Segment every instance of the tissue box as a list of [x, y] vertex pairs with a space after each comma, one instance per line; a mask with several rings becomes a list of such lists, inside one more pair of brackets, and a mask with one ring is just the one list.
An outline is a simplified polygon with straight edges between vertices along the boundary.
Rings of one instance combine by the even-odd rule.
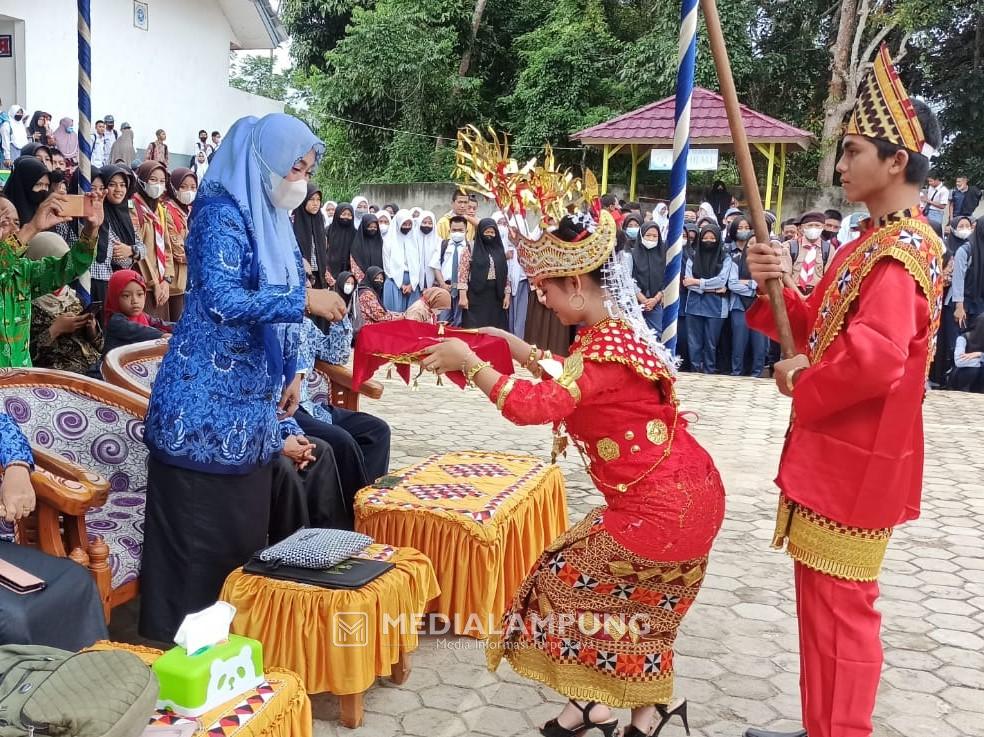
[[226, 641], [210, 646], [195, 654], [188, 654], [182, 646], [172, 648], [154, 662], [153, 669], [160, 685], [157, 707], [187, 717], [197, 717], [257, 687], [264, 681], [262, 647], [259, 641], [231, 634]]

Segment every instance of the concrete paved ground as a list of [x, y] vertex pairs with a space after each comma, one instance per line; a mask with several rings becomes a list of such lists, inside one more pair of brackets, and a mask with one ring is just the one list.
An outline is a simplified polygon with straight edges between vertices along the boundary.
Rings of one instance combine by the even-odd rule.
[[[772, 484], [790, 407], [770, 381], [682, 375], [678, 388], [685, 408], [700, 415], [691, 428], [719, 464], [728, 492], [726, 520], [716, 543], [703, 588], [678, 637], [676, 693], [689, 699], [692, 734], [708, 737], [736, 737], [747, 723], [791, 728], [799, 724], [798, 657], [791, 560], [770, 548], [777, 492]], [[886, 661], [875, 720], [875, 735], [889, 737], [960, 737], [984, 734], [984, 498], [984, 396], [935, 392], [926, 399], [926, 472], [922, 518], [895, 532], [880, 585]], [[381, 680], [366, 696], [366, 722], [359, 731], [338, 727], [338, 701], [331, 695], [314, 695], [315, 735], [449, 737], [453, 735], [536, 735], [536, 727], [558, 712], [564, 700], [548, 689], [519, 677], [504, 663], [495, 675], [486, 671], [481, 646], [466, 638], [424, 638], [413, 658], [413, 674], [402, 687]], [[415, 392], [394, 377], [386, 382], [382, 401], [365, 401], [363, 408], [383, 416], [393, 426], [393, 469], [410, 464], [427, 455], [449, 449], [484, 449], [526, 452], [549, 458], [550, 428], [518, 428], [505, 421], [477, 390], [461, 391], [447, 383], [439, 388], [428, 374]], [[567, 480], [572, 522], [602, 501], [574, 453], [561, 463]], [[663, 730], [664, 737], [684, 735], [677, 720]]]

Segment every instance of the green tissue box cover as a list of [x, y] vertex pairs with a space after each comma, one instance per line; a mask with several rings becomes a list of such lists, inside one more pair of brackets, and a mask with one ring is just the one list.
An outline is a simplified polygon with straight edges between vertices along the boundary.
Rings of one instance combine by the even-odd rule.
[[259, 641], [237, 635], [230, 635], [228, 639], [190, 655], [180, 646], [170, 649], [154, 662], [153, 668], [160, 685], [157, 708], [170, 710], [182, 716], [197, 717], [257, 687], [264, 681], [262, 647]]

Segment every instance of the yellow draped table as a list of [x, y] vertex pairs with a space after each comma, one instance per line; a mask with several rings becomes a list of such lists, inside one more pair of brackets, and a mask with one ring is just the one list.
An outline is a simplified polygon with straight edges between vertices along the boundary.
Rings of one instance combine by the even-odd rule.
[[410, 674], [409, 654], [418, 647], [418, 627], [428, 602], [438, 594], [438, 584], [431, 561], [416, 550], [377, 544], [366, 549], [360, 557], [393, 562], [395, 567], [359, 589], [334, 589], [246, 574], [239, 568], [228, 576], [219, 597], [238, 608], [231, 631], [258, 640], [263, 644], [265, 662], [299, 672], [309, 693], [330, 692], [340, 696], [342, 723], [348, 727], [360, 726], [363, 716], [363, 694], [380, 675], [401, 684]]
[[568, 528], [564, 479], [558, 468], [527, 455], [470, 451], [460, 451], [435, 456], [386, 477], [359, 492], [355, 501], [356, 529], [385, 544], [412, 547], [429, 556], [435, 567], [441, 591], [428, 610], [449, 620], [451, 632], [483, 638], [495, 628], [517, 588], [548, 544]]
[[[181, 717], [160, 710], [148, 723], [158, 726], [196, 724], [195, 737], [313, 737], [313, 722], [310, 699], [299, 676], [288, 670], [266, 667], [265, 683], [194, 719]], [[122, 650], [134, 653], [150, 666], [163, 653], [159, 650], [142, 646], [103, 641], [95, 644], [89, 650]]]

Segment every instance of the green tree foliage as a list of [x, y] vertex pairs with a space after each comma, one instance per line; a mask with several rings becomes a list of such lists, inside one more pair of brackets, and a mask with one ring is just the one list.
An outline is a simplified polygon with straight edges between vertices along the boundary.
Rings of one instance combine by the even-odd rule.
[[[477, 0], [283, 0], [281, 11], [291, 37], [297, 84], [307, 101], [306, 117], [330, 145], [320, 175], [338, 197], [350, 195], [361, 181], [440, 181], [450, 177], [455, 130], [467, 122], [510, 131], [519, 158], [546, 142], [566, 148], [573, 132], [673, 94], [676, 76], [679, 3], [644, 0], [488, 0], [482, 8]], [[982, 88], [980, 24], [984, 22], [984, 0], [954, 0], [944, 7], [931, 0], [717, 0], [740, 98], [757, 110], [821, 135], [834, 117], [829, 106], [834, 53], [842, 14], [857, 12], [859, 53], [882, 34], [894, 49], [906, 44], [915, 50], [902, 74], [939, 107], [948, 143], [944, 163], [984, 173], [984, 114], [975, 96], [965, 91]], [[814, 182], [826, 149], [791, 155], [787, 183], [807, 185]], [[719, 88], [702, 17], [698, 33], [697, 85]], [[569, 164], [600, 165], [596, 152], [559, 151], [558, 155]], [[835, 83], [848, 88], [863, 70], [863, 59]], [[473, 16], [482, 18], [471, 46]], [[612, 163], [615, 178], [625, 162], [617, 157]]]
[[289, 74], [274, 71], [274, 58], [268, 55], [232, 54], [230, 60], [230, 85], [242, 90], [280, 101], [287, 101], [289, 89]]
[[924, 95], [937, 110], [944, 135], [944, 146], [937, 166], [952, 183], [952, 177], [966, 173], [977, 186], [984, 184], [984, 107], [981, 103], [981, 92], [984, 88], [984, 2], [980, 0], [957, 0], [949, 3], [947, 16], [935, 27], [921, 36], [911, 64], [904, 71], [911, 79], [913, 92]]

